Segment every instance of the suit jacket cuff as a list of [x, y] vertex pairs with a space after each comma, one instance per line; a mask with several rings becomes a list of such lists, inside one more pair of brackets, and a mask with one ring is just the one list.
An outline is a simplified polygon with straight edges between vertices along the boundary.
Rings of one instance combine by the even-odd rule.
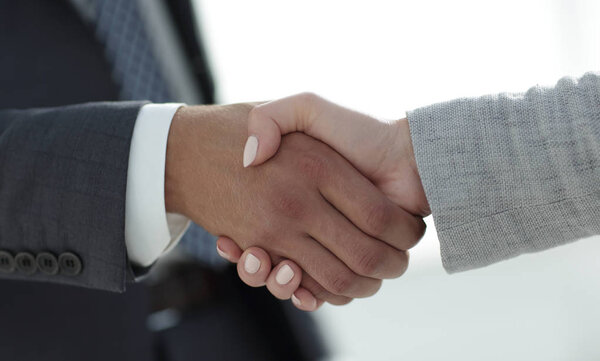
[[165, 209], [164, 188], [165, 165], [167, 142], [170, 127], [174, 114], [184, 104], [174, 103], [167, 104], [148, 104], [143, 106], [136, 121], [130, 146], [126, 199], [125, 238], [129, 260], [137, 267], [147, 267], [154, 263], [164, 252], [173, 248], [178, 242], [191, 223], [186, 217], [176, 214], [167, 214]]
[[[15, 261], [20, 253], [40, 256], [44, 253], [58, 258], [58, 269], [44, 270], [39, 263], [28, 271], [22, 267], [0, 273], [1, 278], [28, 281], [53, 282], [113, 291], [123, 291], [130, 275], [124, 236], [125, 222], [125, 199], [129, 149], [134, 125], [143, 102], [99, 102], [49, 108], [0, 110], [0, 167], [3, 171], [0, 181], [0, 249], [7, 254], [15, 255]], [[73, 265], [60, 263], [60, 256], [68, 253], [75, 254], [82, 264], [73, 274], [66, 268]]]

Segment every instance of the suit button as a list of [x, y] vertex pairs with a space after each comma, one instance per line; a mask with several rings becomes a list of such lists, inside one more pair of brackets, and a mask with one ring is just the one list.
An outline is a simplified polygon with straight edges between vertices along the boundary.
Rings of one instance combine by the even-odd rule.
[[39, 269], [44, 273], [50, 275], [56, 275], [59, 269], [57, 260], [55, 256], [50, 253], [46, 252], [40, 252], [36, 257], [36, 261]]
[[80, 259], [76, 254], [69, 252], [65, 252], [60, 255], [58, 260], [62, 274], [69, 276], [75, 276], [81, 273], [82, 267], [82, 263]]
[[15, 261], [17, 269], [21, 272], [25, 274], [30, 275], [36, 272], [36, 268], [37, 268], [35, 259], [31, 253], [25, 252], [19, 252], [15, 257]]
[[0, 251], [0, 272], [5, 273], [10, 273], [14, 272], [15, 266], [15, 262], [13, 256], [9, 253], [5, 251]]

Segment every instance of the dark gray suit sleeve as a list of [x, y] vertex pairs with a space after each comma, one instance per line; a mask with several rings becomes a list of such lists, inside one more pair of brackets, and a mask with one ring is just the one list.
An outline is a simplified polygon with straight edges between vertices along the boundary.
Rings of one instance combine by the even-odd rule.
[[440, 243], [443, 263], [448, 272], [455, 272], [483, 266], [524, 253], [538, 251], [564, 244], [582, 238], [600, 234], [600, 75], [589, 73], [579, 79], [564, 78], [553, 88], [536, 87], [523, 94], [502, 94], [470, 99], [460, 99], [419, 109], [408, 114], [416, 160], [427, 197], [430, 203]]
[[[124, 238], [126, 182], [130, 143], [137, 114], [144, 102], [106, 102], [47, 108], [19, 110], [0, 110], [0, 250], [6, 258], [28, 253], [37, 259], [33, 273], [29, 274], [17, 263], [12, 267], [6, 259], [0, 272], [2, 278], [60, 283], [113, 291], [124, 291], [130, 270], [128, 263]], [[38, 255], [48, 253], [57, 259], [68, 252], [77, 255], [83, 267], [76, 275], [70, 274], [68, 267], [74, 263], [58, 264], [55, 270], [51, 262]]]

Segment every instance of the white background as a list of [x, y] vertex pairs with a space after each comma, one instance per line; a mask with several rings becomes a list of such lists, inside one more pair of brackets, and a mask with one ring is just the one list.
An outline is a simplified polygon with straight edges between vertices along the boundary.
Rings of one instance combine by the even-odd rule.
[[[537, 84], [552, 85], [563, 75], [580, 76], [587, 71], [600, 69], [600, 0], [415, 1], [241, 0], [197, 0], [200, 23], [215, 74], [219, 100], [224, 103], [272, 99], [303, 91], [313, 91], [334, 101], [385, 120], [403, 117], [405, 110], [459, 97], [507, 91], [516, 92]], [[596, 237], [538, 254], [525, 256], [480, 270], [449, 276], [442, 270], [438, 244], [432, 220], [428, 218], [429, 232], [411, 254], [412, 267], [403, 278], [387, 282], [376, 296], [341, 307], [326, 306], [316, 314], [338, 360], [600, 360], [600, 239]]]

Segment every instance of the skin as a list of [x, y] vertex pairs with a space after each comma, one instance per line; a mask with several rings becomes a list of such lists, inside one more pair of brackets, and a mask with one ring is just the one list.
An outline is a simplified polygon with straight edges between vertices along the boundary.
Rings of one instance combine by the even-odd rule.
[[[248, 118], [254, 106], [250, 103], [225, 106], [182, 107], [176, 114], [171, 126], [167, 148], [165, 186], [165, 199], [167, 211], [183, 214], [213, 234], [225, 236], [235, 240], [240, 251], [251, 249], [262, 259], [261, 267], [255, 275], [264, 276], [265, 270], [271, 271], [271, 264], [278, 264], [285, 259], [294, 271], [295, 278], [303, 271], [301, 280], [293, 278], [286, 286], [300, 285], [321, 300], [337, 304], [347, 303], [351, 298], [371, 296], [381, 287], [381, 279], [400, 276], [406, 269], [409, 257], [403, 248], [414, 245], [423, 234], [424, 225], [421, 219], [410, 214], [394, 204], [345, 159], [328, 146], [304, 134], [292, 134], [282, 138], [278, 153], [261, 167], [243, 168], [240, 158], [247, 133]], [[289, 297], [275, 285], [269, 288], [276, 296]], [[265, 284], [265, 280], [251, 284], [255, 286]]]
[[[258, 147], [255, 159], [250, 165], [260, 167], [263, 163], [267, 165], [280, 146], [283, 134], [294, 132], [303, 132], [328, 144], [347, 159], [391, 200], [400, 207], [417, 216], [428, 216], [431, 212], [419, 176], [413, 150], [408, 121], [404, 119], [389, 123], [385, 123], [363, 114], [341, 107], [311, 93], [304, 93], [257, 106], [251, 112], [248, 123], [248, 135], [258, 137]], [[245, 271], [243, 267], [238, 267], [239, 276], [247, 284], [265, 284], [276, 297], [294, 294], [297, 298], [294, 303], [300, 309], [315, 310], [323, 301], [318, 294], [312, 294], [301, 287], [295, 287], [298, 281], [284, 285], [279, 285], [272, 279], [278, 268], [271, 270], [265, 260], [265, 269], [258, 274], [251, 274]], [[254, 248], [242, 252], [231, 238], [222, 237], [218, 241], [218, 247], [222, 248], [224, 253], [231, 254], [230, 262], [243, 262], [249, 253], [256, 254], [262, 262], [263, 250]], [[401, 249], [408, 249], [411, 245], [397, 245]], [[297, 278], [303, 277], [298, 273]]]
[[431, 213], [418, 173], [407, 118], [389, 123], [383, 122], [361, 113], [337, 105], [311, 93], [303, 93], [297, 95], [258, 105], [252, 109], [248, 122], [248, 135], [255, 135], [259, 140], [259, 146], [253, 166], [260, 165], [274, 155], [279, 146], [282, 135], [294, 132], [302, 132], [329, 145], [347, 159], [397, 205], [415, 215], [426, 216]]

